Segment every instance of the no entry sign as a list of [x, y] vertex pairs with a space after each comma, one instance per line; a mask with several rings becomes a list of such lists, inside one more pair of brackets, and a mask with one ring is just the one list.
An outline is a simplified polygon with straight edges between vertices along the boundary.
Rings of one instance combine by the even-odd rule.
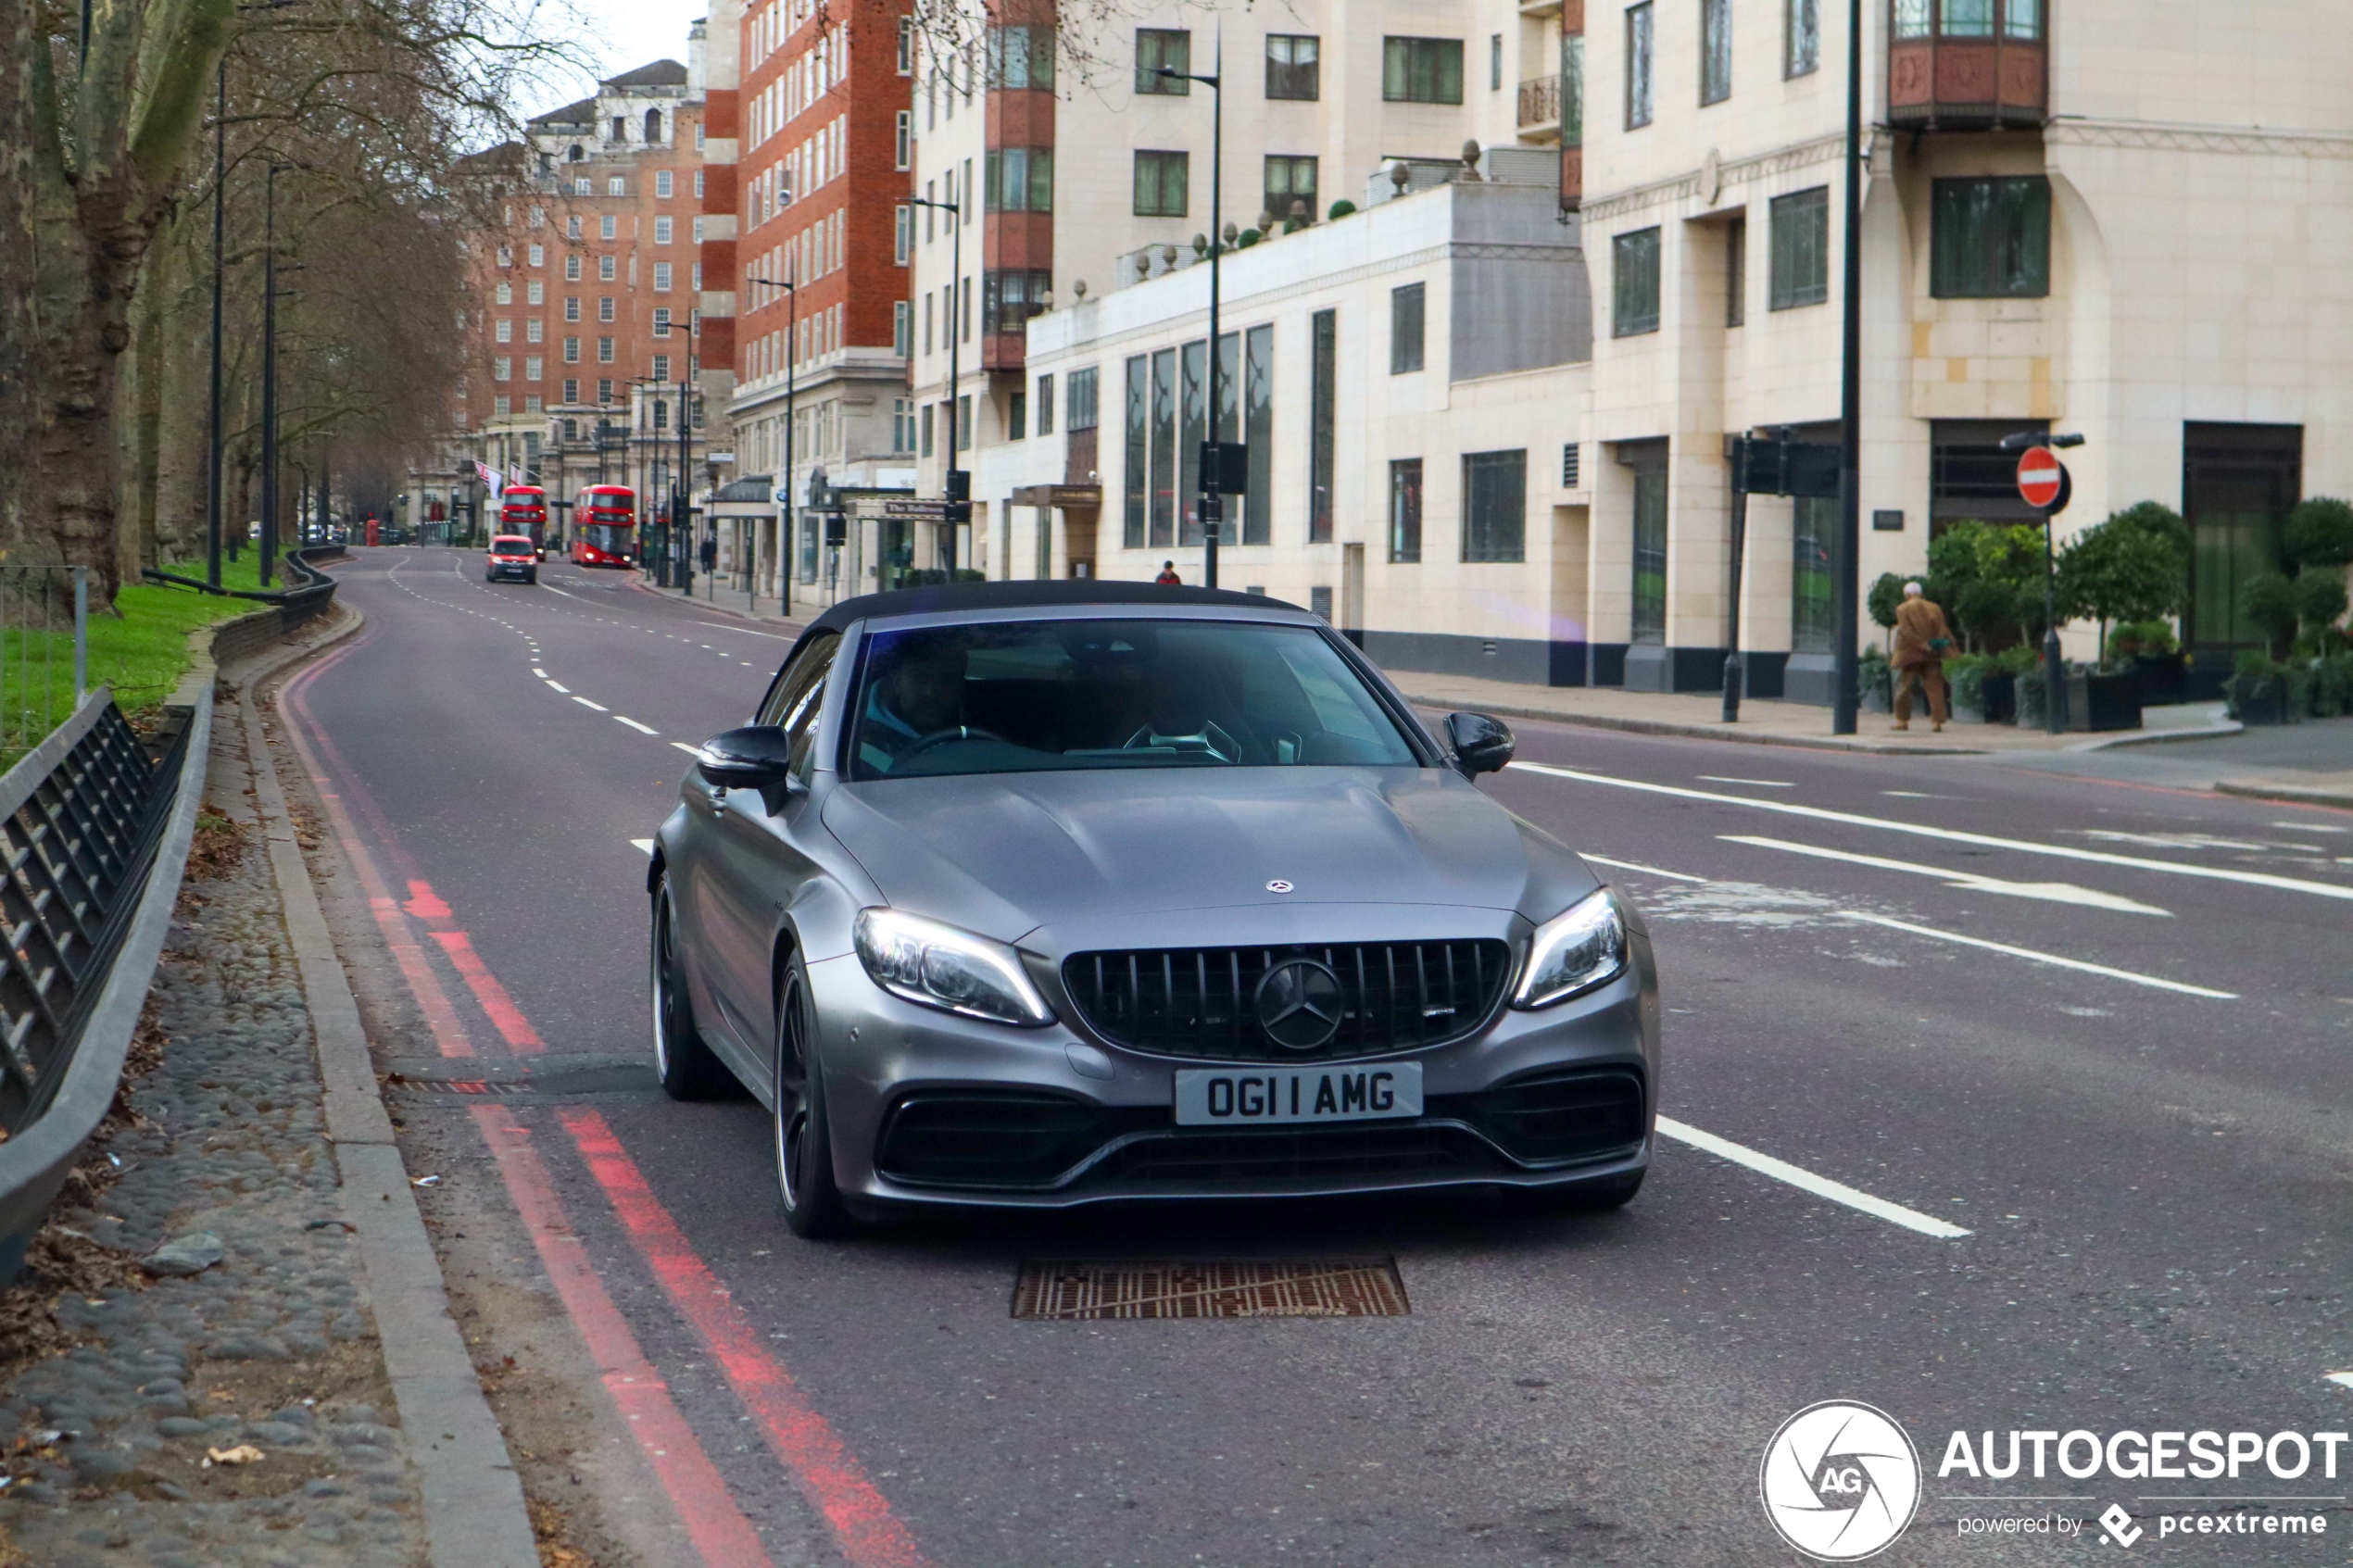
[[2020, 458], [2017, 471], [2019, 492], [2028, 504], [2040, 508], [2049, 508], [2058, 499], [2064, 483], [2065, 470], [2054, 452], [2047, 447], [2039, 445], [2028, 449]]

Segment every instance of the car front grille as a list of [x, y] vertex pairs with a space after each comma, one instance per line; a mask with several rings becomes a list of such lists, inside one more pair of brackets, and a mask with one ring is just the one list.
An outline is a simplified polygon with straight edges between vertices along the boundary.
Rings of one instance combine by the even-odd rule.
[[1126, 1141], [1089, 1174], [1126, 1182], [1208, 1187], [1280, 1183], [1493, 1173], [1506, 1168], [1480, 1140], [1464, 1129], [1441, 1125], [1405, 1124], [1209, 1133], [1189, 1132]]
[[[1315, 1061], [1382, 1054], [1441, 1045], [1470, 1035], [1485, 1023], [1501, 999], [1510, 972], [1510, 946], [1498, 938], [1441, 941], [1087, 952], [1066, 958], [1061, 971], [1064, 988], [1086, 1023], [1104, 1039], [1122, 1047], [1164, 1055], [1215, 1060]], [[1310, 959], [1327, 967], [1339, 977], [1340, 1019], [1330, 1039], [1307, 1048], [1288, 1047], [1271, 1037], [1258, 1018], [1257, 991], [1269, 970], [1292, 959]]]
[[1629, 1068], [1548, 1072], [1519, 1078], [1475, 1095], [1431, 1102], [1432, 1114], [1459, 1115], [1478, 1127], [1519, 1162], [1537, 1167], [1592, 1161], [1629, 1154], [1641, 1145], [1649, 1125], [1643, 1076]]

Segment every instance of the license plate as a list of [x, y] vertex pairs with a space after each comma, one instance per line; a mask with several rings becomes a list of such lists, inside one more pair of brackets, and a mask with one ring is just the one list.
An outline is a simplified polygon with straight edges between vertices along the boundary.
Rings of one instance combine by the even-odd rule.
[[1267, 1124], [1418, 1117], [1423, 1111], [1421, 1063], [1401, 1062], [1377, 1066], [1340, 1066], [1306, 1069], [1179, 1070], [1176, 1074], [1175, 1114], [1178, 1125]]

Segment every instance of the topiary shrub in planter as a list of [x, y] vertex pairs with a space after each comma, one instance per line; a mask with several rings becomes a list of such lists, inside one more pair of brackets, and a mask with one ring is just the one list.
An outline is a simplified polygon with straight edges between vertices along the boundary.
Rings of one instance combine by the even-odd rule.
[[1862, 710], [1880, 713], [1893, 712], [1893, 671], [1885, 655], [1875, 644], [1864, 649], [1858, 663], [1858, 700]]
[[2239, 656], [2235, 672], [2223, 685], [2228, 716], [2248, 726], [2285, 724], [2300, 716], [2290, 711], [2287, 671], [2259, 651], [2248, 650]]
[[2353, 652], [2340, 652], [2315, 662], [2311, 669], [2312, 687], [2312, 712], [2318, 717], [2335, 717], [2353, 714]]
[[1337, 220], [1355, 213], [1358, 209], [1353, 202], [1344, 198], [1333, 202], [1327, 211], [1327, 218], [1332, 220]]

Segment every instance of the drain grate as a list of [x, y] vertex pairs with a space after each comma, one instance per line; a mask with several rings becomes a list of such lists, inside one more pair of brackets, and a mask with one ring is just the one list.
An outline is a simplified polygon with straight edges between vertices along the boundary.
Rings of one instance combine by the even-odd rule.
[[494, 1080], [451, 1080], [417, 1078], [396, 1073], [387, 1075], [384, 1081], [388, 1086], [406, 1093], [481, 1096], [508, 1096], [530, 1092], [533, 1086], [526, 1082]]
[[1392, 1259], [1327, 1261], [1029, 1261], [1021, 1265], [1013, 1294], [1013, 1315], [1015, 1319], [1063, 1320], [1283, 1317], [1403, 1316], [1411, 1311]]

